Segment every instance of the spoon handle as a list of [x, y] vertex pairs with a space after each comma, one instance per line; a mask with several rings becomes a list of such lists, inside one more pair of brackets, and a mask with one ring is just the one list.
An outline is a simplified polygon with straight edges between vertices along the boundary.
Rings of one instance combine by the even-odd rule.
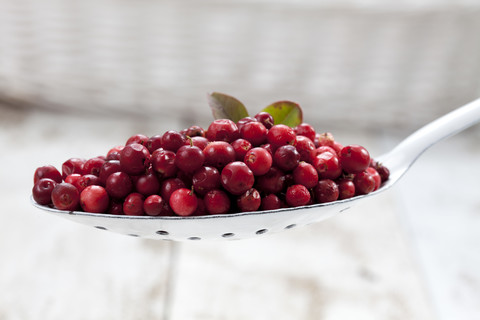
[[477, 99], [431, 122], [414, 132], [400, 143], [382, 159], [382, 162], [393, 168], [406, 171], [416, 160], [422, 153], [435, 144], [474, 125], [480, 121], [480, 99]]

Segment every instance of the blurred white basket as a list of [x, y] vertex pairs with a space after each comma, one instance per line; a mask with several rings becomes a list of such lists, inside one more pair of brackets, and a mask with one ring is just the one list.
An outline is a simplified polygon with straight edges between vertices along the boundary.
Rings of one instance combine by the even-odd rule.
[[0, 101], [25, 106], [142, 116], [178, 116], [191, 123], [211, 120], [204, 93], [211, 91], [219, 91], [231, 94], [243, 101], [252, 113], [276, 100], [288, 99], [300, 102], [311, 122], [325, 126], [341, 125], [374, 128], [378, 125], [409, 130], [478, 96], [480, 87], [480, 7], [444, 3], [440, 6], [361, 6], [347, 5], [334, 7], [309, 1], [297, 2], [187, 1], [132, 1], [30, 1], [0, 0]]

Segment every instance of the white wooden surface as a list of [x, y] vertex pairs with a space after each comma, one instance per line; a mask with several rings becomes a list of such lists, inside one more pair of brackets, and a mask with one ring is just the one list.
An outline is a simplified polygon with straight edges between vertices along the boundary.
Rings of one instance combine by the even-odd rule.
[[[426, 153], [399, 184], [391, 190], [323, 223], [249, 240], [222, 242], [195, 242], [179, 243], [141, 240], [90, 228], [51, 216], [32, 207], [29, 202], [33, 172], [37, 166], [47, 164], [60, 165], [65, 159], [75, 156], [91, 157], [103, 153], [111, 146], [121, 143], [133, 133], [141, 132], [150, 135], [187, 125], [172, 119], [153, 119], [140, 123], [118, 118], [75, 117], [0, 107], [0, 191], [2, 207], [0, 219], [0, 320], [35, 319], [162, 319], [176, 320], [193, 319], [415, 319], [453, 319], [475, 320], [480, 317], [479, 229], [478, 166], [478, 131], [471, 131], [446, 141]], [[366, 136], [356, 132], [336, 132], [336, 136], [340, 141], [364, 144], [376, 155], [387, 150], [401, 137], [395, 136]]]

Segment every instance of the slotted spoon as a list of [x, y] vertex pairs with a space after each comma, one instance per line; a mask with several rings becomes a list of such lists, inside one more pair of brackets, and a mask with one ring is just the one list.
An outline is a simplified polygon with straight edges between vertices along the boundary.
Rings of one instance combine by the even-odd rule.
[[100, 229], [137, 237], [164, 240], [186, 241], [191, 240], [226, 240], [250, 238], [265, 234], [275, 233], [321, 221], [346, 210], [365, 198], [374, 196], [390, 188], [402, 177], [421, 154], [435, 143], [466, 129], [480, 121], [480, 98], [449, 113], [426, 125], [409, 136], [388, 153], [374, 158], [390, 169], [390, 179], [378, 190], [369, 194], [348, 199], [328, 203], [266, 211], [247, 212], [221, 215], [214, 215], [187, 217], [124, 216], [81, 212], [77, 211], [71, 212], [63, 211], [40, 205], [31, 199], [34, 206], [57, 216]]

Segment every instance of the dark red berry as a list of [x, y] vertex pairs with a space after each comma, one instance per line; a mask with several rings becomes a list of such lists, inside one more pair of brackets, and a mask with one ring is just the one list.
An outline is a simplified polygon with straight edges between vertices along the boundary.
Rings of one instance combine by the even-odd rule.
[[274, 124], [274, 119], [272, 115], [267, 112], [262, 112], [264, 111], [260, 112], [255, 115], [255, 119], [259, 122], [263, 124], [266, 128], [266, 129], [270, 129]]
[[378, 190], [382, 182], [381, 179], [381, 177], [375, 168], [371, 167], [369, 167], [365, 170], [370, 174], [371, 174], [375, 181], [375, 186], [373, 190], [374, 191]]
[[102, 184], [99, 177], [96, 176], [92, 174], [87, 174], [82, 176], [76, 181], [75, 187], [76, 186], [78, 190], [79, 188], [79, 192], [82, 192], [86, 187], [94, 185], [100, 185]]
[[127, 140], [125, 145], [136, 143], [146, 146], [149, 139], [150, 138], [143, 134], [136, 134], [132, 136]]
[[147, 196], [158, 193], [160, 188], [160, 183], [157, 177], [154, 173], [149, 173], [139, 177], [136, 181], [135, 186], [135, 191], [145, 196]]
[[175, 190], [186, 187], [185, 183], [180, 179], [178, 178], [169, 178], [169, 179], [162, 181], [160, 189], [160, 194], [164, 201], [168, 203], [171, 195]]
[[249, 122], [242, 126], [242, 128], [240, 131], [240, 137], [248, 141], [254, 146], [258, 146], [266, 142], [267, 134], [267, 130], [265, 126], [261, 123], [259, 122]]
[[273, 157], [273, 162], [275, 166], [285, 171], [290, 171], [297, 167], [300, 161], [300, 155], [295, 146], [291, 145], [283, 145], [276, 150]]
[[34, 184], [38, 181], [43, 178], [48, 178], [53, 180], [58, 183], [62, 183], [62, 176], [60, 173], [54, 166], [50, 165], [46, 165], [46, 166], [39, 167], [35, 170], [34, 177]]
[[195, 136], [188, 139], [185, 141], [185, 145], [192, 145], [197, 147], [201, 149], [202, 150], [204, 150], [206, 146], [207, 146], [209, 142], [207, 138], [200, 136]]
[[277, 195], [273, 194], [270, 194], [262, 198], [261, 203], [261, 210], [274, 210], [282, 208], [284, 205], [283, 203]]
[[298, 166], [293, 170], [293, 179], [295, 184], [300, 184], [310, 189], [316, 186], [318, 182], [318, 175], [317, 171], [314, 166], [309, 163], [305, 162], [300, 162]]
[[298, 139], [298, 136], [304, 136], [308, 138], [314, 143], [316, 135], [315, 129], [309, 124], [305, 123], [302, 123], [295, 127], [295, 132]]
[[192, 178], [192, 182], [195, 192], [201, 195], [205, 195], [209, 191], [213, 189], [218, 189], [220, 186], [220, 174], [218, 170], [214, 167], [205, 166], [201, 168], [195, 172]]
[[125, 215], [136, 216], [140, 216], [144, 214], [143, 206], [144, 202], [144, 196], [138, 193], [130, 193], [125, 199], [123, 205], [123, 211]]
[[110, 200], [107, 191], [103, 187], [96, 185], [90, 185], [83, 190], [80, 195], [80, 204], [83, 210], [87, 212], [96, 213], [105, 213], [109, 206]]
[[275, 125], [268, 130], [267, 136], [267, 140], [274, 150], [284, 145], [295, 145], [296, 137], [295, 133], [293, 129], [287, 126], [282, 124], [277, 124], [279, 125]]
[[120, 162], [122, 171], [130, 175], [139, 175], [145, 173], [150, 164], [150, 154], [145, 146], [137, 143], [132, 144], [128, 145], [121, 151], [120, 156]]
[[198, 136], [201, 137], [205, 137], [205, 131], [202, 127], [195, 125], [192, 126], [185, 130], [185, 135], [191, 138]]
[[285, 197], [285, 199], [288, 205], [292, 207], [296, 207], [306, 205], [310, 202], [311, 198], [310, 192], [309, 191], [305, 186], [296, 184], [298, 185], [293, 185], [288, 188]]
[[252, 144], [248, 141], [244, 139], [240, 138], [232, 142], [231, 144], [235, 152], [237, 161], [243, 161], [247, 152], [252, 148]]
[[121, 167], [120, 162], [119, 160], [111, 160], [104, 162], [104, 163], [101, 168], [99, 174], [99, 178], [102, 185], [105, 185], [106, 183], [107, 178], [113, 173], [121, 171]]
[[119, 215], [123, 215], [123, 199], [122, 201], [115, 199], [110, 199], [109, 208], [108, 206], [107, 212], [108, 214]]
[[120, 199], [126, 197], [133, 189], [133, 184], [131, 179], [129, 175], [123, 172], [115, 172], [108, 177], [106, 181], [105, 187], [107, 192], [111, 197]]
[[368, 168], [370, 163], [370, 156], [368, 152], [364, 147], [357, 145], [350, 145], [341, 149], [339, 157], [341, 165], [344, 171], [348, 173], [353, 173], [353, 174], [362, 172]]
[[247, 166], [248, 166], [255, 176], [264, 175], [269, 171], [272, 166], [273, 160], [271, 154], [265, 149], [261, 147], [257, 147], [248, 151], [245, 156], [243, 160]]
[[253, 187], [255, 181], [253, 172], [249, 168], [244, 162], [239, 161], [235, 161], [228, 164], [222, 169], [221, 176], [221, 182], [223, 187], [232, 194], [236, 195], [240, 195], [249, 189]]
[[296, 139], [296, 144], [295, 146], [297, 150], [300, 155], [300, 161], [305, 161], [311, 163], [317, 154], [317, 149], [316, 151], [315, 145], [312, 140], [305, 136], [297, 136]]
[[191, 215], [195, 212], [197, 208], [198, 202], [197, 198], [193, 191], [186, 188], [181, 188], [174, 191], [171, 195], [169, 202], [170, 206], [174, 212], [178, 215], [183, 216], [187, 216]]
[[145, 145], [150, 153], [151, 154], [156, 150], [162, 147], [162, 135], [154, 135], [148, 139], [146, 144]]
[[83, 164], [84, 164], [86, 160], [85, 159], [75, 158], [70, 158], [62, 164], [62, 178], [65, 179], [68, 175], [73, 174], [83, 174]]
[[329, 152], [323, 152], [315, 157], [313, 164], [317, 171], [320, 179], [331, 179], [333, 180], [339, 177], [342, 173], [342, 168], [340, 165], [339, 159], [336, 155]]
[[179, 169], [185, 172], [192, 173], [197, 170], [203, 166], [205, 160], [205, 156], [201, 149], [195, 146], [185, 145], [178, 149], [176, 153], [175, 164]]
[[99, 157], [95, 157], [95, 158], [88, 159], [83, 165], [82, 170], [83, 174], [91, 174], [97, 176], [99, 176], [101, 168], [106, 161], [103, 159]]
[[354, 186], [355, 184], [356, 195], [360, 195], [367, 194], [373, 191], [375, 187], [375, 180], [371, 174], [366, 171], [362, 171], [362, 172], [355, 174], [355, 176], [353, 180]]
[[317, 186], [313, 190], [316, 203], [323, 203], [335, 201], [338, 199], [339, 195], [339, 189], [337, 185], [333, 180], [327, 179], [323, 179], [318, 182]]
[[261, 199], [260, 194], [256, 189], [252, 188], [251, 188], [237, 198], [237, 205], [241, 212], [257, 211], [258, 210], [261, 204]]
[[209, 191], [205, 196], [203, 200], [206, 209], [209, 214], [224, 214], [229, 212], [230, 208], [230, 199], [227, 194], [223, 191], [218, 189], [214, 189]]
[[71, 184], [63, 182], [65, 183], [57, 183], [53, 189], [51, 194], [52, 202], [55, 207], [60, 210], [74, 211], [74, 210], [78, 209], [80, 199], [80, 195], [76, 187]]
[[212, 166], [220, 169], [229, 163], [235, 161], [236, 155], [232, 145], [226, 142], [222, 141], [215, 141], [208, 144], [207, 146], [203, 151], [205, 155], [205, 166]]
[[343, 199], [347, 199], [352, 197], [355, 196], [356, 192], [355, 190], [355, 186], [352, 180], [348, 179], [344, 178], [346, 179], [340, 179], [337, 184], [338, 186], [339, 191], [339, 195], [338, 199], [343, 200]]
[[38, 204], [43, 205], [47, 205], [51, 203], [52, 203], [51, 195], [53, 190], [57, 183], [57, 182], [51, 179], [47, 178], [42, 178], [35, 183], [33, 188], [32, 189], [32, 194], [33, 198]]
[[266, 194], [277, 194], [281, 192], [284, 188], [285, 184], [285, 176], [281, 170], [275, 167], [271, 167], [269, 171], [264, 175], [256, 177], [256, 184], [255, 188], [260, 191]]
[[157, 173], [160, 178], [163, 179], [175, 176], [177, 172], [178, 168], [175, 164], [175, 160], [176, 156], [174, 152], [166, 150], [162, 148], [155, 150], [151, 156], [151, 162], [153, 170]]
[[166, 132], [165, 132], [162, 137], [162, 148], [169, 151], [176, 152], [179, 148], [185, 144], [186, 138], [185, 136], [180, 133], [176, 131], [171, 130]]
[[239, 137], [239, 131], [237, 125], [232, 120], [226, 119], [217, 119], [212, 122], [208, 128], [206, 134], [206, 138], [210, 141], [219, 141], [232, 142]]
[[151, 195], [146, 198], [144, 202], [143, 207], [145, 214], [152, 216], [158, 216], [162, 213], [164, 206], [164, 202], [162, 198], [158, 195]]
[[239, 120], [238, 120], [236, 124], [239, 131], [240, 133], [240, 131], [244, 125], [250, 122], [256, 122], [257, 120], [255, 118], [251, 117], [246, 117]]

